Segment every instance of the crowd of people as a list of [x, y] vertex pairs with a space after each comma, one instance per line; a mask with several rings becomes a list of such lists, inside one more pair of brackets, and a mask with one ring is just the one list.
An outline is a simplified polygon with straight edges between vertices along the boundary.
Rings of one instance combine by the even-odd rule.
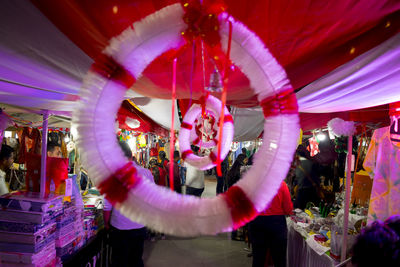
[[[307, 149], [300, 145], [296, 151], [296, 155], [286, 181], [283, 181], [276, 195], [265, 210], [258, 215], [255, 219], [240, 229], [233, 231], [231, 235], [232, 240], [247, 241], [251, 246], [251, 253], [248, 255], [253, 257], [253, 267], [264, 266], [269, 252], [275, 266], [286, 266], [287, 244], [287, 233], [286, 216], [292, 213], [293, 208], [304, 209], [309, 202], [317, 203], [322, 200], [319, 193], [322, 182], [320, 178], [331, 179], [324, 176], [330, 167], [332, 156], [324, 156], [324, 152], [318, 157], [311, 157]], [[354, 266], [400, 266], [400, 216], [393, 216], [384, 222], [377, 221], [362, 230], [353, 248], [352, 262]], [[106, 227], [109, 231], [110, 241], [112, 249], [112, 260], [113, 266], [144, 266], [142, 258], [144, 242], [149, 233], [144, 225], [132, 221], [124, 216], [105, 200], [104, 217]], [[171, 165], [164, 151], [160, 151], [158, 157], [151, 158], [147, 168], [140, 168], [140, 175], [160, 186], [169, 187], [172, 180], [175, 192], [194, 196], [201, 197], [205, 188], [205, 172], [198, 169], [183, 161], [178, 151], [174, 151], [172, 169], [172, 179], [169, 178]], [[244, 172], [253, 164], [253, 155], [244, 148], [231, 165], [227, 156], [221, 165], [222, 175], [215, 174], [217, 180], [216, 195], [224, 192], [242, 178]], [[0, 153], [0, 195], [9, 192], [5, 180], [5, 173], [10, 169], [14, 159], [14, 149], [3, 144]], [[50, 157], [60, 157], [60, 146], [49, 143], [46, 155]], [[120, 145], [128, 160], [136, 161], [128, 145], [120, 141]], [[193, 153], [200, 156], [201, 152], [198, 147], [192, 146]], [[158, 233], [164, 239], [165, 235]], [[364, 255], [374, 255], [373, 257]]]

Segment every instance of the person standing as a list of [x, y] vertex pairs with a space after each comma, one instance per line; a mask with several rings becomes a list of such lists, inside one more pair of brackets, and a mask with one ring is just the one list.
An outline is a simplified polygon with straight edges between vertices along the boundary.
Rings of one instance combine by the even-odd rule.
[[[186, 165], [187, 169], [186, 188], [186, 194], [189, 195], [193, 195], [198, 197], [202, 197], [201, 196], [204, 190], [205, 185], [204, 182], [204, 171], [200, 170], [193, 166], [187, 163]], [[195, 155], [199, 155], [199, 148], [196, 146], [192, 146], [192, 149]]]
[[[240, 171], [241, 167], [245, 165], [246, 163], [247, 158], [244, 154], [240, 154], [236, 159], [231, 168], [227, 174], [227, 188], [229, 188], [234, 185], [237, 181], [239, 181], [241, 177], [241, 173]], [[234, 240], [238, 241], [242, 241], [245, 239], [242, 237], [238, 237], [238, 231], [234, 229], [231, 233], [231, 239]]]
[[3, 144], [1, 148], [0, 155], [0, 195], [3, 195], [9, 193], [9, 188], [5, 180], [6, 176], [6, 171], [9, 170], [14, 162], [14, 149], [11, 147], [7, 145]]
[[244, 154], [240, 154], [236, 159], [231, 168], [228, 172], [227, 175], [227, 186], [228, 188], [235, 184], [241, 178], [240, 175], [241, 174], [240, 171], [241, 166], [244, 166], [246, 163], [247, 158], [246, 157]]
[[[144, 225], [135, 222], [121, 214], [119, 211], [111, 206], [110, 202], [105, 199], [104, 212], [104, 219], [106, 228], [110, 230], [110, 241], [112, 250], [111, 257], [111, 266], [120, 267], [129, 267], [127, 266], [143, 267], [144, 265], [142, 257], [144, 246], [144, 242], [146, 235], [146, 229]], [[148, 169], [138, 168], [137, 171], [139, 176], [154, 182], [151, 172]], [[132, 153], [128, 145], [124, 142], [119, 142], [120, 145], [126, 157], [130, 160], [132, 160]]]
[[286, 267], [287, 241], [287, 228], [285, 215], [290, 215], [293, 209], [293, 205], [291, 199], [289, 190], [285, 182], [282, 182], [280, 187], [277, 193], [270, 203], [267, 209], [252, 221], [249, 224], [249, 229], [250, 239], [252, 246], [253, 261], [252, 266], [255, 267], [264, 267], [268, 248], [270, 250], [275, 267]]
[[228, 154], [221, 164], [221, 168], [222, 176], [218, 176], [218, 173], [216, 172], [217, 173], [216, 178], [217, 178], [217, 182], [216, 193], [217, 195], [226, 191], [227, 189], [226, 183], [225, 182], [229, 166], [229, 157], [231, 152], [228, 153]]
[[312, 202], [316, 205], [318, 205], [320, 201], [320, 197], [318, 195], [318, 191], [320, 188], [319, 165], [318, 163], [314, 162], [309, 153], [303, 145], [299, 145], [296, 152], [299, 158], [299, 162], [297, 166], [295, 171], [296, 177], [296, 182], [298, 185], [297, 195], [294, 204], [294, 208], [305, 209], [308, 202]]
[[[182, 191], [181, 181], [179, 168], [178, 161], [180, 160], [180, 156], [179, 151], [174, 151], [173, 157], [173, 177], [174, 191], [178, 193], [181, 193]], [[167, 173], [169, 174], [170, 163], [166, 165]]]

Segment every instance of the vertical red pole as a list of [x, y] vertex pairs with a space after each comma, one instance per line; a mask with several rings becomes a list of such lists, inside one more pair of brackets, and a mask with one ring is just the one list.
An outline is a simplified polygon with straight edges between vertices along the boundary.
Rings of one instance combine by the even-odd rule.
[[230, 59], [229, 61], [231, 47], [232, 35], [232, 23], [233, 22], [229, 21], [229, 35], [228, 42], [227, 55], [227, 59], [224, 72], [223, 75], [223, 89], [221, 99], [221, 110], [219, 122], [219, 132], [218, 139], [219, 141], [217, 147], [217, 172], [218, 176], [222, 176], [221, 163], [222, 162], [221, 155], [221, 142], [223, 134], [224, 116], [224, 111], [226, 103], [227, 93], [227, 88], [228, 76], [230, 65]]

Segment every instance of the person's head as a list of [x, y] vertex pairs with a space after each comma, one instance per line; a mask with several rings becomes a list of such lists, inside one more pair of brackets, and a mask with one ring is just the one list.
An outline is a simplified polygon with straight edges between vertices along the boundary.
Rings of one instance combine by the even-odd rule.
[[159, 158], [162, 160], [166, 158], [166, 154], [165, 151], [160, 151], [159, 154]]
[[400, 215], [394, 215], [386, 219], [384, 223], [394, 231], [400, 238]]
[[14, 149], [11, 147], [7, 145], [3, 144], [1, 148], [0, 155], [0, 168], [5, 171], [9, 169], [13, 163], [14, 161]]
[[175, 150], [173, 155], [174, 159], [174, 162], [178, 162], [180, 158], [180, 154], [179, 151]]
[[242, 149], [242, 154], [245, 154], [243, 155], [247, 156], [247, 150], [244, 146]]
[[400, 266], [400, 258], [399, 235], [387, 225], [379, 221], [375, 221], [369, 226], [363, 229], [361, 233], [358, 237], [352, 249], [353, 253], [352, 262], [354, 266], [362, 267], [365, 266]]
[[61, 146], [57, 143], [49, 142], [47, 145], [47, 156], [50, 157], [61, 158], [62, 156], [61, 150]]
[[199, 155], [199, 149], [200, 151], [199, 147], [195, 146], [196, 145], [191, 145], [191, 149], [194, 153], [195, 155]]
[[150, 158], [149, 163], [149, 165], [151, 168], [157, 165], [157, 159], [155, 157], [151, 157], [153, 158]]
[[247, 158], [244, 154], [239, 154], [234, 163], [234, 165], [238, 165], [240, 166], [244, 165]]
[[296, 153], [298, 156], [305, 158], [308, 158], [306, 159], [310, 158], [310, 154], [308, 150], [307, 150], [305, 146], [301, 145], [300, 144], [297, 148]]
[[119, 145], [121, 148], [126, 158], [130, 161], [132, 160], [132, 152], [129, 146], [126, 142], [120, 141], [119, 140]]

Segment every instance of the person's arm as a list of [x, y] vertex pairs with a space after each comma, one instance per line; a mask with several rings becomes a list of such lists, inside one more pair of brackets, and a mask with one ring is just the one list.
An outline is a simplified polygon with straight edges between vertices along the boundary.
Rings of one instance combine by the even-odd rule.
[[282, 182], [281, 188], [280, 188], [282, 196], [282, 207], [285, 214], [288, 215], [292, 214], [293, 209], [293, 205], [288, 187], [286, 183], [284, 182]]

